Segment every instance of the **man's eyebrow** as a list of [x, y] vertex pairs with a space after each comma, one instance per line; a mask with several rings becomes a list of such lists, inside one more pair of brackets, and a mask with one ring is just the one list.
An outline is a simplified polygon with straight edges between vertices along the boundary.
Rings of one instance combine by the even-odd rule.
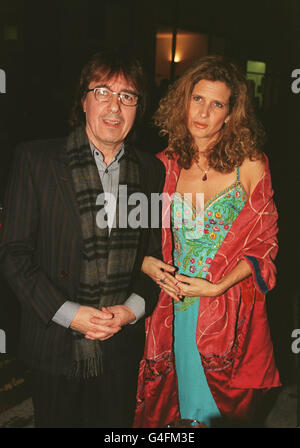
[[106, 88], [110, 90], [111, 90], [109, 86], [106, 84], [99, 84], [94, 87], [95, 88]]
[[135, 91], [128, 89], [122, 89], [121, 92], [124, 92], [132, 94], [136, 96], [138, 96], [138, 93]]

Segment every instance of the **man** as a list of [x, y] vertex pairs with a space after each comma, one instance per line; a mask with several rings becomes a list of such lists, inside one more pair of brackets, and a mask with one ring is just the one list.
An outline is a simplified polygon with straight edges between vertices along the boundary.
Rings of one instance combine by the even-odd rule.
[[[120, 211], [126, 199], [118, 195], [118, 188], [125, 185], [127, 194], [139, 193], [147, 197], [150, 208], [150, 192], [160, 192], [164, 181], [164, 172], [161, 163], [152, 156], [141, 153], [125, 141], [132, 131], [136, 120], [141, 117], [145, 104], [144, 75], [138, 61], [105, 51], [94, 56], [82, 70], [77, 98], [72, 112], [72, 124], [76, 126], [67, 139], [32, 142], [19, 146], [6, 197], [0, 249], [2, 269], [22, 305], [20, 355], [32, 369], [35, 417], [36, 427], [131, 427], [134, 412], [138, 365], [143, 353], [144, 339], [144, 316], [151, 314], [156, 303], [158, 287], [140, 270], [144, 255], [153, 253], [159, 240], [151, 228], [124, 225], [124, 212]], [[118, 198], [115, 208], [102, 199], [104, 194]], [[133, 210], [128, 204], [127, 215]], [[106, 217], [107, 225], [102, 225]]]

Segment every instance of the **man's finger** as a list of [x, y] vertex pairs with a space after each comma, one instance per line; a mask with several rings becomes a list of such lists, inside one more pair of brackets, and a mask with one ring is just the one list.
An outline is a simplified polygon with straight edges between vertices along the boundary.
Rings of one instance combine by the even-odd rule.
[[102, 310], [99, 310], [95, 309], [94, 317], [97, 317], [101, 319], [111, 319], [113, 318], [113, 314], [105, 309], [107, 308], [102, 308]]
[[111, 337], [112, 336], [119, 332], [121, 329], [121, 327], [113, 327], [115, 328], [110, 328], [109, 331], [102, 331], [104, 330], [99, 331], [95, 331], [89, 330], [86, 334], [85, 336], [91, 339], [99, 339], [103, 340], [103, 338]]
[[97, 316], [93, 315], [89, 320], [91, 322], [97, 325], [99, 325], [104, 324], [104, 325], [108, 324], [112, 321], [114, 317], [113, 314], [109, 313], [103, 313], [100, 317], [99, 315]]
[[109, 325], [111, 323], [112, 319], [112, 318], [107, 319], [93, 316], [94, 317], [91, 317], [89, 321], [94, 324], [98, 326], [101, 325]]
[[91, 340], [96, 340], [96, 338], [89, 336], [91, 335], [86, 334], [85, 337], [86, 339]]

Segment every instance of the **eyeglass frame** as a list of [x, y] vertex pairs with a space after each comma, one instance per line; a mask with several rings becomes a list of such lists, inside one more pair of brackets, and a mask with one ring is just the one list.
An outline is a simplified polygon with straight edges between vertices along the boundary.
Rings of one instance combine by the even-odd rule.
[[[106, 86], [97, 86], [91, 89], [86, 89], [86, 92], [94, 92], [94, 95], [96, 102], [109, 102], [111, 99], [113, 94], [114, 95], [118, 95], [119, 99], [119, 100], [122, 104], [122, 105], [130, 107], [135, 107], [139, 104], [138, 103], [140, 97], [141, 96], [136, 93], [132, 91], [126, 90], [126, 89], [120, 92], [113, 91]], [[100, 88], [107, 90], [111, 95], [108, 100], [98, 101], [96, 98], [95, 90], [98, 89], [102, 89]], [[124, 104], [122, 100], [122, 96], [121, 95], [126, 93], [131, 94], [137, 98], [137, 101], [135, 105]]]

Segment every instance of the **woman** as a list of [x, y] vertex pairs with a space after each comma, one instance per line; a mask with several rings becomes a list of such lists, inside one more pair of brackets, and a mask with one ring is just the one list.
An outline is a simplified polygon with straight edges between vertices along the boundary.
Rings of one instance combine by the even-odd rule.
[[221, 57], [210, 56], [202, 59], [176, 82], [162, 101], [155, 117], [156, 123], [169, 139], [169, 147], [158, 156], [165, 166], [167, 172], [164, 190], [163, 219], [163, 262], [148, 256], [144, 261], [142, 270], [159, 283], [162, 289], [158, 305], [146, 326], [147, 340], [140, 371], [135, 427], [163, 427], [176, 418], [199, 420], [209, 426], [250, 421], [265, 391], [280, 384], [278, 372], [275, 365], [265, 307], [265, 293], [275, 286], [275, 267], [273, 262], [277, 252], [277, 212], [272, 198], [273, 194], [267, 158], [262, 151], [263, 132], [253, 113], [245, 79], [237, 67]]

